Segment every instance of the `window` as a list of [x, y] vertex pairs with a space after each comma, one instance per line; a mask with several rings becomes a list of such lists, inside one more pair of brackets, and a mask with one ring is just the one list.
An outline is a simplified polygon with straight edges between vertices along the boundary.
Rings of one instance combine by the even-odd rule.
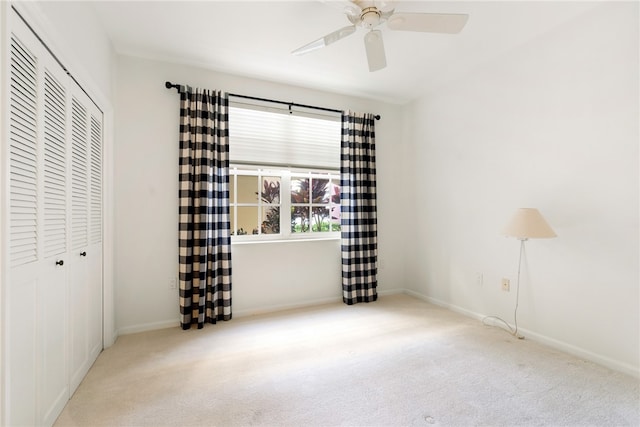
[[339, 177], [328, 175], [315, 175], [311, 173], [305, 175], [293, 174], [290, 181], [291, 215], [290, 221], [291, 225], [291, 233], [320, 232], [329, 232], [340, 231], [340, 194]]
[[233, 167], [230, 171], [230, 211], [232, 235], [241, 236], [250, 234], [257, 235], [280, 234], [281, 226], [281, 174], [277, 172], [273, 173], [268, 176], [264, 174], [262, 170], [239, 170]]
[[230, 170], [230, 214], [232, 235], [235, 241], [337, 237], [340, 230], [340, 196], [339, 175], [337, 171], [310, 171], [301, 169], [277, 168], [262, 168], [254, 166], [232, 166]]
[[340, 179], [339, 172], [341, 123], [339, 114], [322, 112], [307, 108], [253, 100], [249, 103], [244, 99], [231, 97], [229, 109], [230, 185], [230, 203], [231, 231], [234, 241], [272, 240], [338, 237], [340, 229]]

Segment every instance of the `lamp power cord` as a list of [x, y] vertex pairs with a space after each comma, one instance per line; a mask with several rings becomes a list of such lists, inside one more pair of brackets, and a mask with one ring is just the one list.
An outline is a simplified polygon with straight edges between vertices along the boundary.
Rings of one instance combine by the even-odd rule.
[[482, 319], [483, 324], [487, 325], [486, 320], [489, 319], [496, 320], [500, 322], [506, 326], [511, 334], [519, 339], [524, 339], [524, 336], [518, 334], [517, 314], [519, 302], [519, 294], [520, 282], [521, 270], [522, 258], [524, 250], [524, 242], [528, 239], [520, 239], [521, 244], [520, 249], [518, 267], [517, 273], [516, 296], [516, 302], [514, 312], [514, 328], [501, 318], [496, 316], [487, 316]]

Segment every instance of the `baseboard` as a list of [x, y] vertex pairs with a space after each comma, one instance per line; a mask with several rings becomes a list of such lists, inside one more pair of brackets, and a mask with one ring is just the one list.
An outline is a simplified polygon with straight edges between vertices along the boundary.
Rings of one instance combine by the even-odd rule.
[[[281, 304], [262, 306], [258, 308], [253, 308], [241, 310], [233, 310], [233, 318], [239, 318], [282, 311], [302, 308], [340, 302], [342, 301], [342, 296], [333, 297], [309, 300], [302, 302], [286, 304]], [[114, 331], [114, 336], [124, 335], [174, 327], [180, 324], [179, 317], [178, 319], [128, 326]], [[392, 289], [394, 290], [381, 291], [377, 293], [382, 296], [389, 295], [407, 293], [404, 289]]]
[[[608, 368], [620, 372], [630, 375], [640, 379], [640, 369], [632, 365], [609, 358], [578, 347], [520, 327], [517, 329], [528, 339], [538, 342], [547, 346]], [[411, 296], [442, 307], [461, 314], [468, 317], [481, 321], [488, 315], [478, 313], [463, 308], [422, 294], [411, 290], [404, 290], [404, 293]]]
[[[254, 308], [241, 310], [233, 310], [233, 317], [238, 318], [270, 313], [287, 310], [296, 309], [334, 303], [342, 301], [342, 296], [333, 297], [309, 300], [303, 302], [262, 306], [258, 308]], [[180, 324], [179, 317], [178, 319], [129, 326], [118, 329], [113, 334], [116, 339], [120, 335], [124, 335], [174, 327]], [[389, 295], [407, 293], [405, 289], [395, 289], [393, 290], [381, 291], [377, 293], [382, 296]]]
[[400, 288], [396, 288], [398, 289], [384, 290], [378, 290], [377, 292], [379, 296], [384, 296], [402, 294], [408, 294], [407, 290]]
[[178, 327], [180, 323], [178, 319], [171, 320], [135, 325], [122, 328], [117, 330], [116, 336], [132, 334], [141, 332], [145, 332], [155, 330], [168, 328], [173, 327]]
[[[316, 306], [324, 304], [333, 303], [342, 301], [342, 297], [334, 297], [328, 298], [311, 300], [300, 303], [285, 304], [277, 305], [263, 306], [257, 309], [233, 310], [233, 318], [238, 318], [251, 316], [293, 309]], [[177, 317], [175, 320], [169, 320], [136, 325], [121, 328], [116, 331], [116, 336], [125, 335], [162, 329], [180, 326], [180, 321]]]
[[269, 313], [287, 310], [316, 306], [326, 304], [334, 303], [343, 301], [341, 296], [339, 297], [333, 297], [310, 300], [298, 303], [284, 304], [265, 306], [258, 308], [233, 311], [233, 317], [236, 318], [245, 317]]

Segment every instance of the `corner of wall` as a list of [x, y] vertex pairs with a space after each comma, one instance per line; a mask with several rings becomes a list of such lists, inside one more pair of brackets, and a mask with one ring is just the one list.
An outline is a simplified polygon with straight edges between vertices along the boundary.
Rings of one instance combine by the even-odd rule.
[[[8, 2], [0, 1], [0, 106], [8, 105], [8, 80], [6, 74], [8, 67], [8, 41], [9, 37], [8, 22]], [[0, 378], [6, 378], [5, 357], [5, 340], [7, 335], [5, 329], [4, 315], [5, 287], [8, 282], [7, 275], [7, 258], [8, 254], [6, 249], [7, 239], [0, 239]], [[7, 134], [8, 109], [3, 107], [0, 111], [0, 194], [6, 194], [8, 167], [7, 163], [8, 159], [6, 142]], [[0, 197], [0, 236], [7, 236], [8, 226], [6, 219], [7, 208], [4, 197]], [[0, 425], [6, 425], [6, 416], [5, 381], [0, 381]]]

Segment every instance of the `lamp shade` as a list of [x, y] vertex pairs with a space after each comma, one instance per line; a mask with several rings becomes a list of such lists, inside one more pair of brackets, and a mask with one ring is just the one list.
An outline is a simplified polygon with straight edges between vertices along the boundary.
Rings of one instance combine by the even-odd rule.
[[557, 236], [537, 209], [533, 208], [519, 208], [515, 213], [507, 224], [503, 231], [504, 235], [521, 239], [536, 238], [552, 238]]

